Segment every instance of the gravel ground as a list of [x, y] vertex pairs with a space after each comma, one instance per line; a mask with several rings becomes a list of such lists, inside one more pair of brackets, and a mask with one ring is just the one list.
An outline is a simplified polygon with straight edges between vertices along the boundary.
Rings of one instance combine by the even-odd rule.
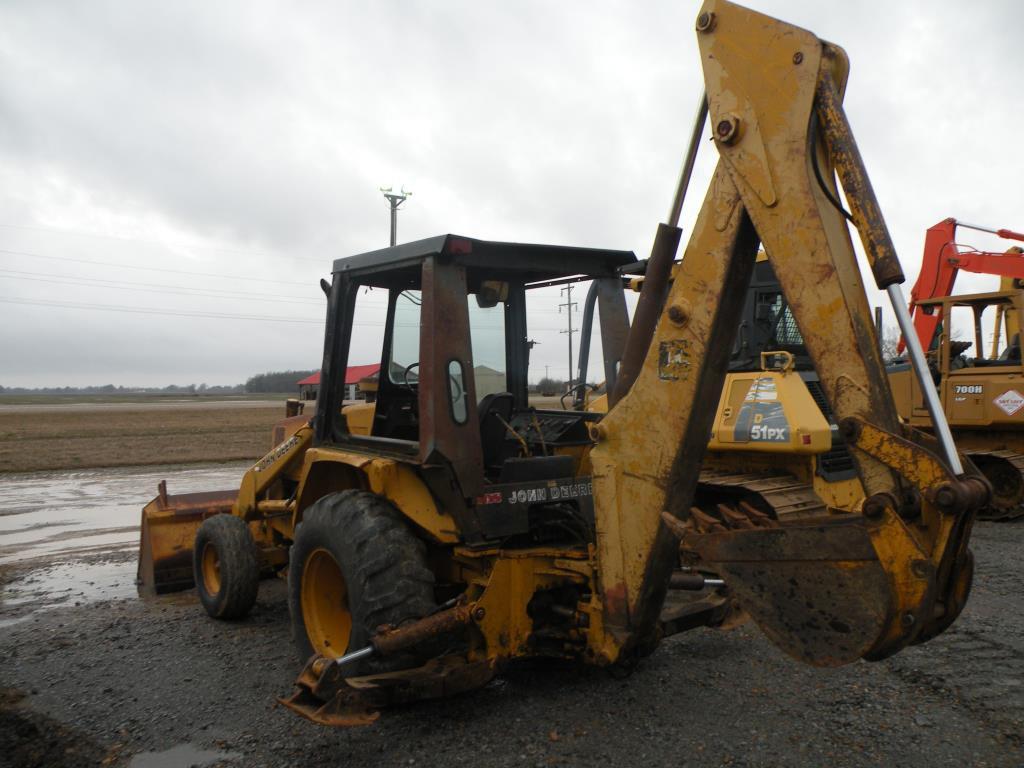
[[[344, 731], [315, 726], [274, 705], [275, 697], [288, 693], [298, 668], [289, 643], [285, 593], [281, 582], [264, 582], [255, 612], [243, 623], [220, 623], [207, 619], [190, 593], [156, 602], [118, 600], [41, 612], [0, 631], [0, 765], [149, 765], [304, 766], [308, 765], [639, 766], [863, 766], [1019, 766], [1024, 764], [1024, 619], [1020, 565], [1024, 525], [981, 524], [974, 537], [978, 566], [973, 596], [963, 616], [947, 634], [886, 661], [823, 671], [801, 666], [782, 655], [751, 625], [727, 632], [699, 630], [669, 639], [625, 681], [599, 671], [541, 664], [518, 667], [479, 691], [446, 701], [424, 703], [388, 712], [377, 725]], [[176, 749], [162, 758], [143, 753]]]

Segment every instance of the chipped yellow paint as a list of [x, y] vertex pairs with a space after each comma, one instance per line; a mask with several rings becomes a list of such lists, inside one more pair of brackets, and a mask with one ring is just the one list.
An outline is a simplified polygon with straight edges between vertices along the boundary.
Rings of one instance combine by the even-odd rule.
[[[454, 544], [460, 540], [457, 526], [450, 513], [439, 508], [418, 473], [416, 465], [377, 456], [327, 447], [318, 447], [307, 450], [302, 480], [297, 495], [299, 502], [296, 511], [297, 515], [317, 499], [321, 493], [307, 491], [307, 485], [327, 473], [337, 478], [337, 472], [330, 467], [342, 465], [354, 471], [347, 487], [368, 489], [388, 499], [425, 533], [439, 543]], [[328, 493], [344, 489], [334, 482], [324, 488]]]

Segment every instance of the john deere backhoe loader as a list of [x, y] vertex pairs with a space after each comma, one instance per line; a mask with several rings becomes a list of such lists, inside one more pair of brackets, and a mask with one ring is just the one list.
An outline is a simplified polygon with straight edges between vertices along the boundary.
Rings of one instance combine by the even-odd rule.
[[[970, 528], [989, 491], [985, 481], [965, 474], [936, 407], [936, 442], [901, 427], [892, 401], [834, 178], [837, 171], [879, 286], [886, 288], [910, 329], [899, 285], [903, 278], [840, 102], [849, 67], [843, 51], [805, 31], [721, 0], [707, 0], [695, 22], [707, 89], [688, 158], [695, 154], [707, 111], [720, 160], [680, 266], [670, 284], [685, 177], [668, 223], [660, 227], [633, 323], [604, 353], [615, 373], [607, 415], [529, 409], [526, 394], [525, 294], [532, 286], [582, 278], [615, 281], [631, 253], [489, 242], [448, 235], [335, 261], [329, 292], [321, 389], [315, 421], [299, 428], [247, 473], [238, 492], [195, 499], [161, 495], [144, 510], [142, 580], [156, 586], [189, 559], [203, 604], [213, 615], [237, 615], [251, 604], [259, 571], [286, 562], [294, 641], [306, 664], [286, 705], [315, 721], [339, 725], [369, 722], [386, 703], [450, 694], [480, 685], [516, 657], [554, 656], [602, 666], [628, 665], [672, 632], [721, 621], [735, 600], [779, 647], [803, 662], [825, 666], [884, 657], [941, 633], [962, 610], [971, 581]], [[699, 474], [759, 242], [770, 254], [866, 495], [854, 512], [826, 509], [811, 519], [780, 520], [769, 512], [724, 506], [710, 522], [692, 513]], [[343, 407], [343, 377], [354, 342], [354, 311], [369, 289], [389, 302], [378, 391], [372, 412]], [[719, 575], [726, 586], [678, 606], [665, 595], [688, 578], [678, 571], [681, 548], [685, 563]], [[500, 338], [507, 390], [480, 397], [474, 366]], [[178, 555], [163, 544], [177, 530]]]

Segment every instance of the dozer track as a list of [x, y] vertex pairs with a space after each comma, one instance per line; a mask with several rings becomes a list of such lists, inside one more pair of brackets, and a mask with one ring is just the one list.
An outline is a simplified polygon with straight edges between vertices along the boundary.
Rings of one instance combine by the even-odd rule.
[[[823, 516], [829, 513], [827, 508], [812, 486], [787, 473], [774, 472], [731, 473], [720, 470], [705, 469], [700, 474], [696, 500], [698, 507], [704, 508], [707, 500], [714, 500], [714, 505], [720, 507], [722, 500], [728, 500], [731, 507], [737, 509], [742, 505], [746, 505], [780, 523]], [[704, 512], [713, 511], [705, 508]]]
[[982, 450], [966, 450], [965, 453], [992, 484], [993, 492], [990, 504], [982, 508], [978, 514], [979, 519], [1006, 522], [1024, 517], [1024, 454], [1009, 450], [986, 451]]

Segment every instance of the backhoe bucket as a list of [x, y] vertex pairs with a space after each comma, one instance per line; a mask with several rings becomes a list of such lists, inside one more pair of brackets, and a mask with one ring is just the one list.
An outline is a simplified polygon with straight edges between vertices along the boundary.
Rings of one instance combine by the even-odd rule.
[[194, 586], [192, 561], [194, 540], [201, 522], [212, 515], [231, 512], [237, 495], [235, 490], [172, 495], [167, 495], [165, 482], [160, 482], [158, 496], [144, 507], [142, 514], [137, 586], [140, 596], [148, 596], [189, 589]]
[[798, 660], [818, 666], [837, 666], [868, 656], [883, 633], [892, 604], [889, 581], [860, 516], [849, 515], [766, 529], [737, 530], [700, 535], [684, 541], [684, 547], [700, 553], [702, 564], [720, 573], [742, 606], [774, 644]]

